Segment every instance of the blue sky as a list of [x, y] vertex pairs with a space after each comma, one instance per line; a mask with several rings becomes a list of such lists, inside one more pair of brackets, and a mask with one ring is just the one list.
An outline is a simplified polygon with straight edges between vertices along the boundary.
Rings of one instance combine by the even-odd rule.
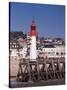
[[35, 18], [35, 22], [37, 27], [37, 31], [39, 34], [39, 36], [50, 37], [60, 37], [64, 38], [65, 36], [65, 8], [62, 4], [61, 6], [57, 5], [53, 5], [39, 4], [33, 4], [27, 3], [29, 4], [24, 3], [20, 3], [12, 2], [10, 5], [10, 31], [24, 31], [22, 32], [26, 33], [30, 31], [30, 27], [33, 17]]

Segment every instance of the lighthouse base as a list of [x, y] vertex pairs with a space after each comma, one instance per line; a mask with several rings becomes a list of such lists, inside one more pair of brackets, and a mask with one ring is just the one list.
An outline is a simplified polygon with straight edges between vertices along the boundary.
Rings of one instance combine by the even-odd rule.
[[30, 51], [30, 61], [36, 61], [37, 56], [36, 43], [36, 36], [31, 36], [31, 40]]

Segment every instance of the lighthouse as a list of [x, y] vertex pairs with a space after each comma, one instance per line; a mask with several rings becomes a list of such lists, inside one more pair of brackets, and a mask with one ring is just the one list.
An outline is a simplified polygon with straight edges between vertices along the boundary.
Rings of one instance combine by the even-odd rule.
[[34, 20], [33, 18], [32, 23], [30, 29], [31, 29], [30, 32], [30, 44], [31, 42], [30, 47], [30, 61], [36, 61], [37, 56], [36, 45], [36, 38], [37, 34], [36, 29], [36, 25]]

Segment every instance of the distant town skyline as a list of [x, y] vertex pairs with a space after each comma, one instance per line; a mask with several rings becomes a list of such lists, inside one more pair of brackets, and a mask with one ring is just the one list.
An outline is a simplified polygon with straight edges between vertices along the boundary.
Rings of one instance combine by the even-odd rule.
[[25, 3], [11, 2], [10, 5], [10, 15], [9, 13], [10, 17], [10, 31], [23, 31], [24, 33], [28, 33], [30, 30], [30, 26], [32, 22], [33, 17], [35, 18], [36, 28], [37, 26], [37, 31], [40, 37], [52, 37], [50, 38], [54, 37], [58, 37], [65, 38], [65, 6], [61, 5], [55, 5], [39, 4]]

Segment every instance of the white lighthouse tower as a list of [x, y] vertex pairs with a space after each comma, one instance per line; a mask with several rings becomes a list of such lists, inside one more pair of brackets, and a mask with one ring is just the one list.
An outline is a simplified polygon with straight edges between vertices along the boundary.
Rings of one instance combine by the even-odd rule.
[[32, 20], [31, 28], [30, 35], [30, 40], [31, 38], [30, 44], [31, 42], [30, 49], [30, 61], [36, 61], [37, 56], [36, 45], [36, 35], [37, 37], [36, 26], [34, 20]]

